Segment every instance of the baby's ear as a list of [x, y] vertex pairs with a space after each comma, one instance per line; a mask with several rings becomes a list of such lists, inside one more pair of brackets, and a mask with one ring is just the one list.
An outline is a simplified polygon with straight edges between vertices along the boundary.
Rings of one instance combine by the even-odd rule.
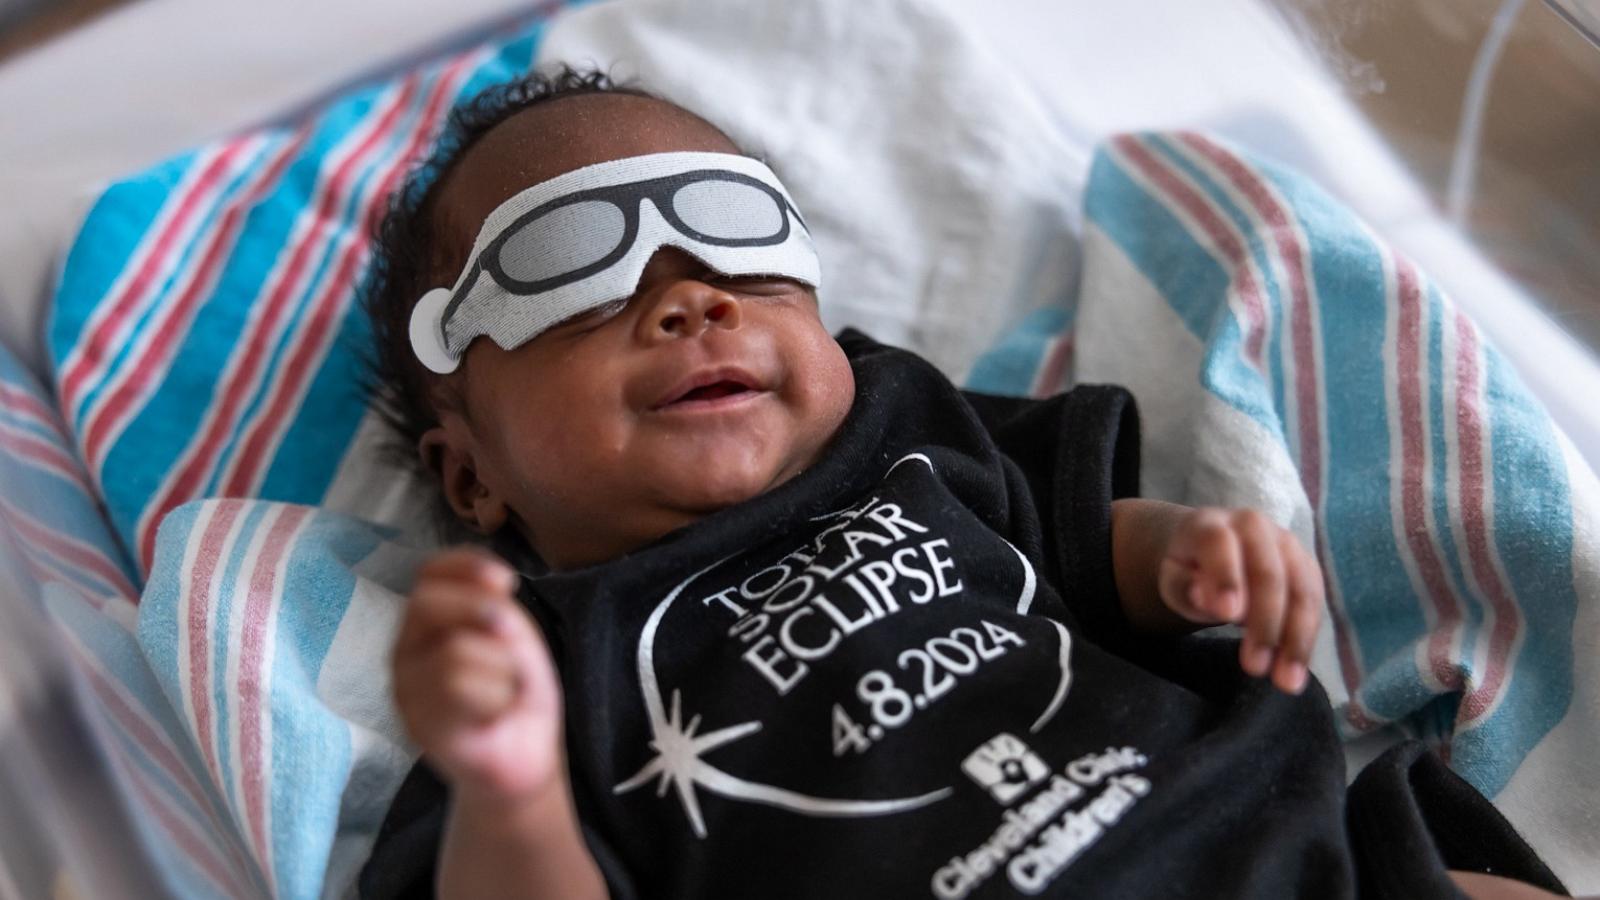
[[446, 500], [454, 514], [468, 527], [480, 534], [493, 534], [504, 525], [508, 517], [507, 505], [494, 489], [479, 479], [478, 466], [469, 440], [444, 425], [438, 425], [425, 432], [418, 442], [419, 456], [424, 466], [437, 475]]

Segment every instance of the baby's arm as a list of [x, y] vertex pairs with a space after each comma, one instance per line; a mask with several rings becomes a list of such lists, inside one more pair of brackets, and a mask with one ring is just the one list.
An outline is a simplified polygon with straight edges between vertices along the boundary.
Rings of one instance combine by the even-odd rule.
[[452, 788], [452, 803], [440, 857], [438, 893], [443, 897], [605, 898], [608, 894], [600, 874], [580, 835], [562, 755], [560, 690], [554, 666], [536, 626], [513, 600], [514, 572], [482, 552], [458, 548], [435, 557], [420, 572], [393, 655], [393, 678], [397, 705], [410, 735]]
[[1150, 500], [1124, 499], [1111, 505], [1114, 576], [1124, 612], [1134, 627], [1150, 631], [1177, 631], [1226, 622], [1242, 625], [1241, 666], [1252, 676], [1271, 676], [1273, 683], [1286, 692], [1299, 693], [1307, 683], [1308, 665], [1323, 606], [1323, 581], [1319, 565], [1292, 534], [1255, 510], [1197, 509]]

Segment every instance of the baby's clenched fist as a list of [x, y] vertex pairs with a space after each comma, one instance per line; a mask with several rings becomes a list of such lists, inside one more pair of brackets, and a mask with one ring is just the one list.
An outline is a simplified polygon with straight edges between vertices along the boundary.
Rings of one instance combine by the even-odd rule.
[[531, 797], [557, 783], [563, 772], [561, 762], [561, 701], [557, 673], [537, 627], [513, 598], [517, 575], [501, 561], [473, 548], [459, 548], [441, 553], [421, 567], [393, 653], [393, 683], [397, 704], [409, 736], [457, 791], [491, 794], [504, 799]]

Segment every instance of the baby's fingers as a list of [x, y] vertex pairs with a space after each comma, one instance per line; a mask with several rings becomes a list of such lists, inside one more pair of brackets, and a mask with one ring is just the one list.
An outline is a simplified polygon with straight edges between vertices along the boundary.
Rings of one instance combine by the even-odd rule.
[[1280, 531], [1274, 523], [1262, 514], [1249, 509], [1236, 514], [1235, 525], [1243, 550], [1249, 607], [1245, 622], [1245, 634], [1241, 647], [1241, 663], [1246, 672], [1255, 676], [1267, 676], [1283, 631], [1286, 606], [1284, 573], [1278, 536]]
[[1323, 593], [1321, 571], [1316, 562], [1289, 533], [1285, 532], [1280, 537], [1289, 595], [1283, 635], [1272, 671], [1272, 680], [1277, 687], [1289, 693], [1301, 693], [1309, 677], [1309, 664], [1322, 615]]
[[486, 722], [503, 713], [516, 697], [519, 679], [516, 661], [500, 639], [484, 634], [458, 633], [421, 654], [396, 661], [394, 685], [397, 701], [409, 731], [422, 747], [432, 747], [457, 730]]
[[462, 545], [445, 550], [433, 556], [417, 571], [416, 578], [418, 584], [439, 580], [477, 582], [487, 589], [508, 593], [514, 589], [516, 577], [514, 571], [501, 559], [481, 548], [468, 545]]
[[507, 649], [510, 661], [515, 671], [520, 700], [532, 711], [548, 717], [553, 721], [559, 720], [561, 696], [558, 673], [542, 632], [532, 619], [519, 608], [496, 610], [489, 627]]
[[419, 582], [407, 602], [406, 616], [396, 640], [395, 652], [397, 656], [419, 652], [460, 629], [488, 630], [497, 617], [514, 608], [514, 600], [507, 594], [486, 588], [476, 582], [434, 579]]
[[[1225, 511], [1205, 508], [1192, 514], [1174, 536], [1162, 573], [1164, 597], [1178, 596], [1182, 603], [1168, 603], [1178, 612], [1191, 620], [1211, 623], [1238, 621], [1244, 610], [1241, 546]], [[1184, 584], [1183, 593], [1178, 595], [1179, 584]]]

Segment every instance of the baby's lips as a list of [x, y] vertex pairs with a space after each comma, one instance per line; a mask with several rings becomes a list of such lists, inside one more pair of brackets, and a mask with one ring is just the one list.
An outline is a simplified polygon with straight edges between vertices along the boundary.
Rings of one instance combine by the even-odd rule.
[[719, 365], [699, 368], [674, 382], [671, 387], [661, 393], [649, 407], [654, 411], [684, 400], [696, 391], [720, 385], [726, 385], [748, 391], [761, 391], [766, 389], [763, 380], [743, 367], [734, 365]]

